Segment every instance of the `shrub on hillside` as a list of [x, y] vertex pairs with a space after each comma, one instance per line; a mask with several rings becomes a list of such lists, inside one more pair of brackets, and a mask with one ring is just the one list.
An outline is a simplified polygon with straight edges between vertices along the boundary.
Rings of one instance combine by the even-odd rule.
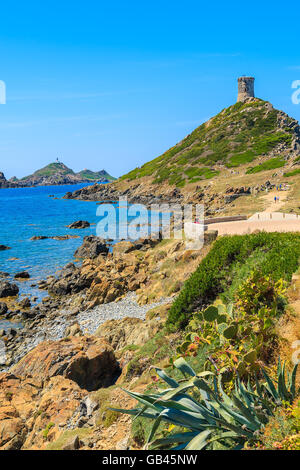
[[257, 256], [259, 269], [262, 275], [271, 276], [274, 281], [281, 279], [289, 281], [298, 267], [298, 262], [300, 255], [300, 235], [292, 233], [271, 233], [261, 232], [256, 234], [228, 236], [222, 237], [217, 240], [208, 254], [185, 283], [180, 293], [173, 303], [168, 315], [167, 324], [168, 328], [184, 328], [188, 323], [194, 311], [211, 304], [219, 293], [225, 290], [226, 286], [230, 286], [232, 282], [231, 274], [238, 263], [246, 264], [251, 256]]

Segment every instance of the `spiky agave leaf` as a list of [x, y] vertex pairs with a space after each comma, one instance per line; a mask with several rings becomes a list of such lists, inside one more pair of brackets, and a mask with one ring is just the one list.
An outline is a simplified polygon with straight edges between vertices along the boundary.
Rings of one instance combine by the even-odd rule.
[[[261, 386], [255, 375], [256, 389], [254, 390], [250, 383], [246, 386], [237, 378], [232, 396], [228, 396], [223, 390], [221, 377], [213, 377], [213, 388], [208, 384], [200, 374], [196, 374], [182, 357], [174, 365], [184, 374], [192, 377], [180, 383], [171, 378], [161, 369], [157, 368], [158, 375], [171, 387], [156, 393], [146, 394], [126, 392], [143, 406], [130, 410], [114, 410], [155, 420], [147, 440], [147, 446], [153, 448], [163, 448], [170, 445], [177, 444], [173, 449], [203, 449], [217, 441], [223, 442], [229, 439], [234, 442], [234, 448], [241, 448], [246, 440], [254, 441], [267, 423], [275, 408], [287, 399], [292, 400], [295, 396], [296, 365], [291, 374], [286, 373], [284, 364], [278, 363], [277, 381], [273, 380], [263, 368], [262, 371], [266, 382]], [[187, 432], [181, 432], [159, 439], [153, 439], [162, 421], [186, 428]], [[201, 400], [195, 400], [188, 392], [195, 386], [200, 392]]]

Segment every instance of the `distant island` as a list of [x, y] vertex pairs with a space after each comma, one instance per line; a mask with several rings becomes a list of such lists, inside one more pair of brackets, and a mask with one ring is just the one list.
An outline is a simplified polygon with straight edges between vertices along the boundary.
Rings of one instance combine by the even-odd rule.
[[59, 185], [68, 184], [87, 183], [91, 182], [98, 183], [106, 183], [114, 181], [116, 179], [103, 170], [96, 172], [86, 169], [76, 173], [71, 169], [67, 167], [64, 163], [57, 161], [58, 162], [51, 163], [43, 168], [38, 170], [30, 175], [20, 179], [13, 177], [7, 180], [2, 172], [0, 172], [0, 188], [12, 188], [25, 187], [38, 186]]

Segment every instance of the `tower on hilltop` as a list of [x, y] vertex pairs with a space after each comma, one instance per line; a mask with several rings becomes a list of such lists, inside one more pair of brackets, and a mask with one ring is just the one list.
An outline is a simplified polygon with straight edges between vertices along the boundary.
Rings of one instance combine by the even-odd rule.
[[250, 98], [254, 98], [255, 97], [254, 92], [254, 82], [255, 78], [253, 77], [249, 77], [243, 76], [238, 78], [238, 95], [237, 102], [243, 102]]

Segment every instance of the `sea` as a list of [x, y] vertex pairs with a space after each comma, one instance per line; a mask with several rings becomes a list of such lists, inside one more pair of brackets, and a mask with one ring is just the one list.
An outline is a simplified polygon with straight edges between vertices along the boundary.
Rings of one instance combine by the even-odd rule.
[[[82, 243], [84, 235], [97, 235], [96, 228], [102, 217], [96, 214], [98, 208], [105, 208], [92, 201], [84, 201], [62, 198], [67, 193], [89, 185], [85, 184], [0, 189], [0, 244], [8, 246], [10, 250], [0, 251], [0, 272], [8, 273], [8, 277], [0, 276], [0, 280], [5, 279], [18, 285], [20, 299], [25, 296], [30, 298], [32, 305], [41, 301], [43, 297], [48, 295], [46, 291], [38, 289], [38, 282], [50, 275], [58, 276], [62, 268], [69, 262], [79, 263], [82, 261], [74, 259], [74, 252]], [[128, 227], [127, 223], [133, 221], [133, 228], [135, 216], [130, 214], [129, 209], [124, 223], [119, 220], [119, 212], [123, 208], [115, 201], [113, 213], [108, 216], [109, 226], [115, 226], [110, 223], [116, 219], [116, 227]], [[87, 229], [70, 229], [66, 226], [78, 220], [87, 220], [91, 225]], [[79, 238], [60, 240], [47, 239], [31, 240], [34, 236], [62, 236], [64, 235], [75, 235]], [[14, 279], [15, 274], [25, 270], [30, 274], [30, 278], [22, 281]], [[0, 328], [11, 326], [7, 320], [0, 319]], [[159, 231], [159, 224], [152, 223], [152, 230]], [[158, 212], [160, 217], [168, 218], [170, 214]], [[148, 216], [151, 217], [148, 210], [147, 219], [143, 226], [148, 227]]]
[[[39, 302], [46, 293], [38, 289], [36, 284], [39, 280], [44, 279], [49, 275], [57, 275], [62, 267], [69, 262], [75, 262], [73, 255], [75, 251], [82, 243], [83, 237], [87, 235], [95, 235], [97, 218], [96, 214], [97, 206], [95, 202], [63, 199], [67, 191], [74, 191], [88, 185], [86, 184], [0, 189], [0, 244], [8, 246], [12, 249], [0, 251], [0, 270], [9, 274], [8, 280], [12, 281], [16, 273], [26, 270], [30, 275], [30, 279], [21, 282], [13, 281], [18, 284], [21, 296], [37, 297]], [[61, 240], [48, 239], [32, 241], [31, 238], [35, 236], [56, 236], [60, 235], [76, 235], [80, 238]], [[76, 220], [86, 220], [92, 224], [89, 228], [76, 230], [65, 227]]]

